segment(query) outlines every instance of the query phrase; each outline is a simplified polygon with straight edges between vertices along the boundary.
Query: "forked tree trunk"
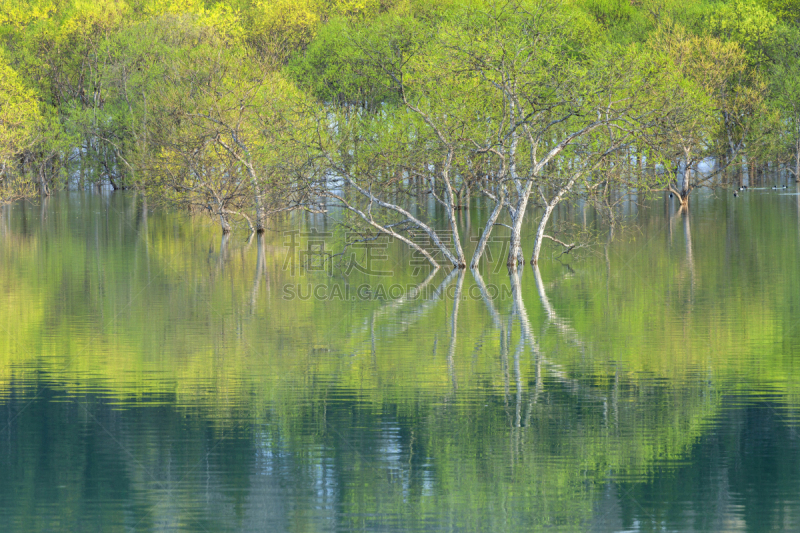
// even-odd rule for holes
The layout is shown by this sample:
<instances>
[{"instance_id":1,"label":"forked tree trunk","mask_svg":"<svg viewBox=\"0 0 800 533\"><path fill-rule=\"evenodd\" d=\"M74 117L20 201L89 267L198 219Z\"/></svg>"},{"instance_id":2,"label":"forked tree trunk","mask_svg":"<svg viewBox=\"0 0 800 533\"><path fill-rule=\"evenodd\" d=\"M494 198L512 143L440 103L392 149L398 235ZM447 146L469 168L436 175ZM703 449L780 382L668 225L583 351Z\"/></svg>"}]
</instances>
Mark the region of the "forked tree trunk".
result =
<instances>
[{"instance_id":1,"label":"forked tree trunk","mask_svg":"<svg viewBox=\"0 0 800 533\"><path fill-rule=\"evenodd\" d=\"M440 175L444 184L445 201L444 203L450 225L453 235L453 245L455 253L455 259L454 266L458 268L466 268L466 263L463 250L461 243L455 214L454 203L456 199L454 190L449 177L449 173L452 166L452 151L448 151L445 167Z\"/></svg>"},{"instance_id":2,"label":"forked tree trunk","mask_svg":"<svg viewBox=\"0 0 800 533\"><path fill-rule=\"evenodd\" d=\"M509 252L507 260L507 267L515 270L520 262L521 254L522 256L520 231L518 227L515 225L511 227L511 233L509 239Z\"/></svg>"},{"instance_id":3,"label":"forked tree trunk","mask_svg":"<svg viewBox=\"0 0 800 533\"><path fill-rule=\"evenodd\" d=\"M449 263L457 268L465 268L465 262L457 232L457 228L454 224L455 220L452 216L451 221L458 255L454 255L447 245L439 236L432 227L413 215L407 210L398 205L387 202L373 195L371 191L363 187L346 175L342 178L344 183L352 187L370 201L370 207L366 212L351 205L341 196L331 193L326 194L337 200L347 209L355 213L366 222L380 231L399 239L424 255L434 267L439 268L438 264L429 253L409 239L394 231L388 226L383 225L374 220L371 213L374 205L393 211L401 215L420 230L427 234L433 244L442 254Z\"/></svg>"},{"instance_id":4,"label":"forked tree trunk","mask_svg":"<svg viewBox=\"0 0 800 533\"><path fill-rule=\"evenodd\" d=\"M478 267L481 258L484 252L494 226L504 206L504 197L500 196L499 201L497 201L495 207L488 220L474 252L470 267L474 269Z\"/></svg>"},{"instance_id":5,"label":"forked tree trunk","mask_svg":"<svg viewBox=\"0 0 800 533\"><path fill-rule=\"evenodd\" d=\"M531 262L532 265L537 265L542 243L545 236L545 229L551 215L555 208L566 194L571 190L577 179L577 175L569 180L567 184L563 186L553 198L547 203L539 225L537 230Z\"/></svg>"},{"instance_id":6,"label":"forked tree trunk","mask_svg":"<svg viewBox=\"0 0 800 533\"><path fill-rule=\"evenodd\" d=\"M588 133L600 126L600 121L588 125L582 129L571 134L550 150L546 156L537 162L529 172L527 182L524 187L518 186L518 192L519 200L514 212L512 212L512 221L508 260L507 265L514 271L519 264L524 263L521 245L521 228L524 218L535 177L540 175L541 171L576 138ZM565 193L571 189L581 172L574 175L565 186L561 188L554 198L548 203L550 210L557 205ZM516 166L513 157L509 169L511 177L517 184L519 179L516 174ZM538 253L533 260L538 260ZM540 194L544 194L540 188Z\"/></svg>"},{"instance_id":7,"label":"forked tree trunk","mask_svg":"<svg viewBox=\"0 0 800 533\"><path fill-rule=\"evenodd\" d=\"M682 174L678 176L681 172L680 163L676 167L675 186L670 182L667 189L679 200L681 209L688 209L689 205L689 199L692 188L689 181L688 170L686 166L684 168Z\"/></svg>"}]
</instances>

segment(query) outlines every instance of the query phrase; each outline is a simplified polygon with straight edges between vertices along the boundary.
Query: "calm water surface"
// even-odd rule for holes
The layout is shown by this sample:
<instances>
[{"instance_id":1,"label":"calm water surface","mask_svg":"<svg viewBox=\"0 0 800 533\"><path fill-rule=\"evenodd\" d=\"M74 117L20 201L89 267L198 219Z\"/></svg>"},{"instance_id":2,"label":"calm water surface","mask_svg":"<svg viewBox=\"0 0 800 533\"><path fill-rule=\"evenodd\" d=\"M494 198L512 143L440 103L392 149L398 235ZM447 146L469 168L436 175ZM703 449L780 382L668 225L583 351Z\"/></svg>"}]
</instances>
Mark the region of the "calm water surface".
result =
<instances>
[{"instance_id":1,"label":"calm water surface","mask_svg":"<svg viewBox=\"0 0 800 533\"><path fill-rule=\"evenodd\" d=\"M15 205L0 212L0 526L3 531L668 531L752 531L800 529L800 195L751 189L737 199L725 194L698 194L687 217L664 198L638 209L637 225L610 231L581 210L561 211L557 225L571 221L599 233L599 244L556 261L545 251L540 272L527 267L517 278L505 272L499 241L477 276L470 272L431 272L398 242L350 247L345 255L330 257L349 236L322 221L300 217L284 220L259 240L235 235L223 243L213 223L147 208L141 195L66 193L38 205ZM465 232L477 233L486 214L478 208L461 216Z\"/></svg>"}]
</instances>

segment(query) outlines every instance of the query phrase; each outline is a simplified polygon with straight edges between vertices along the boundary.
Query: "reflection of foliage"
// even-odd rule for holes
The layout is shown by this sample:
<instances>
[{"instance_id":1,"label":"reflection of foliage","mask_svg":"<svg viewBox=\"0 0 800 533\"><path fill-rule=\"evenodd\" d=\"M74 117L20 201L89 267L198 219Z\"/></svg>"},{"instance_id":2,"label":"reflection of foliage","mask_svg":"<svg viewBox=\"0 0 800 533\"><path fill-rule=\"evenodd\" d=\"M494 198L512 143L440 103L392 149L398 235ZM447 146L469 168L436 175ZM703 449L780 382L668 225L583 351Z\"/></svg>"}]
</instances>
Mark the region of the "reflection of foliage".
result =
<instances>
[{"instance_id":1,"label":"reflection of foliage","mask_svg":"<svg viewBox=\"0 0 800 533\"><path fill-rule=\"evenodd\" d=\"M360 516L376 513L444 524L455 509L458 524L469 530L483 527L487 509L507 508L514 521L507 529L566 524L577 527L591 518L598 488L612 478L650 479L657 465L680 463L720 409L724 393L739 389L771 389L792 404L800 400L800 386L781 347L762 351L784 336L779 316L800 291L772 289L765 300L758 282L729 284L729 279L756 279L759 269L756 258L728 264L715 226L696 225L691 236L696 252L694 282L686 275L683 238L688 234L675 227L672 246L650 241L644 253L635 253L639 242L617 238L612 257L634 257L630 266L612 269L608 296L595 294L606 286L603 258L587 258L579 276L562 278L547 270L547 308L530 272L522 273L522 291L536 345L522 342L512 301L494 300L496 320L482 299L465 298L458 308L456 345L451 362L447 356L454 308L449 300L390 302L283 301L282 284L377 283L357 273L345 280L307 272L292 278L283 268L287 253L282 233L265 233L265 276L253 301L256 243L232 243L227 258L218 257L218 237L212 227L187 223L174 215L145 212L141 200L117 195L56 197L43 208L16 205L3 225L0 321L16 324L1 346L0 396L7 397L38 384L66 397L100 390L112 403L136 409L154 403L169 404L196 424L213 426L217 435L228 435L244 420L265 430L235 437L248 450L263 446L291 458L298 484L312 483L317 466L351 464L349 468L327 467L354 528ZM740 243L758 243L780 234L779 217L767 221L755 216L734 227ZM692 313L691 301L700 294L714 300L715 314ZM399 266L390 282L405 286L423 281ZM797 242L774 256L780 264L793 262ZM430 285L454 286L457 279L439 274ZM130 441L136 457L148 462L149 453ZM465 273L463 294L470 294L475 282ZM797 278L786 269L787 281L777 285L793 288ZM58 249L48 248L42 236L59 239ZM747 308L756 300L762 302L756 315ZM548 508L547 498L570 504ZM409 517L408 504L420 511ZM655 229L644 224L644 236Z\"/></svg>"}]
</instances>

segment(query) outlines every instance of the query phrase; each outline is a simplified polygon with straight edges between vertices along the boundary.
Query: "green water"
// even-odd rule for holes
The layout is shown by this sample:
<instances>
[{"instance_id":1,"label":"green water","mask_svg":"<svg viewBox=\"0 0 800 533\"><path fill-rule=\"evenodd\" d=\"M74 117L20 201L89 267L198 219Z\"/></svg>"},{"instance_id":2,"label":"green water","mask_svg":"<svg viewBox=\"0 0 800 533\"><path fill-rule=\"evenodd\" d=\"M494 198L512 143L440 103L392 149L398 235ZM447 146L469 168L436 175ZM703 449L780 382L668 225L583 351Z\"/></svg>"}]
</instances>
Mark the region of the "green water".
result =
<instances>
[{"instance_id":1,"label":"green water","mask_svg":"<svg viewBox=\"0 0 800 533\"><path fill-rule=\"evenodd\" d=\"M666 198L650 201L612 235L587 209L561 210L556 225L574 221L599 235L593 246L553 261L554 247L544 252L540 273L528 267L516 278L504 271L499 241L477 278L471 271L433 274L399 243L376 243L333 258L315 252L338 251L347 234L322 220L301 216L281 220L260 240L234 235L223 244L213 222L146 208L141 195L66 193L38 205L15 205L0 212L0 526L3 531L721 531L800 530L800 195L753 189L738 199L724 193L696 195L689 216L678 214ZM464 230L476 234L487 214L479 208L461 216Z\"/></svg>"}]
</instances>

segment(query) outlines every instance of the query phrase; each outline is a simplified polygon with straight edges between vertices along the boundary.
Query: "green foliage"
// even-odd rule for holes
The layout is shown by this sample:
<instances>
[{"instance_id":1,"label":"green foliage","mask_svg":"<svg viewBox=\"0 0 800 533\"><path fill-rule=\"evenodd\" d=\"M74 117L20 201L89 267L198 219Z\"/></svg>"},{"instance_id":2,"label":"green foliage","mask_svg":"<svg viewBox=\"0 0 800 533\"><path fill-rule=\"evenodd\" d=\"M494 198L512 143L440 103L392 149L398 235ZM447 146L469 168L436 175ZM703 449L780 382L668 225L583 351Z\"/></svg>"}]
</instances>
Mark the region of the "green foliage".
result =
<instances>
[{"instance_id":1,"label":"green foliage","mask_svg":"<svg viewBox=\"0 0 800 533\"><path fill-rule=\"evenodd\" d=\"M32 192L32 187L23 174L24 169L19 163L18 157L36 142L42 121L35 93L24 85L18 74L0 58L0 205L16 199L28 197Z\"/></svg>"},{"instance_id":2,"label":"green foliage","mask_svg":"<svg viewBox=\"0 0 800 533\"><path fill-rule=\"evenodd\" d=\"M791 154L793 161L792 170L797 180L800 175L800 29L794 26L780 25L776 33L775 44L773 54L774 62L769 76L770 84L770 102L778 115L769 125L774 126L770 136L776 146L777 154Z\"/></svg>"},{"instance_id":3,"label":"green foliage","mask_svg":"<svg viewBox=\"0 0 800 533\"><path fill-rule=\"evenodd\" d=\"M763 50L773 38L777 22L777 17L765 9L755 0L733 0L732 2L720 4L711 14L709 20L710 28L713 33L721 38L735 42L748 52L750 61L757 64L767 60Z\"/></svg>"},{"instance_id":4,"label":"green foliage","mask_svg":"<svg viewBox=\"0 0 800 533\"><path fill-rule=\"evenodd\" d=\"M321 14L316 0L280 0L276 1L260 1L255 3L253 7L248 13L248 32L263 54L273 55L273 60L278 63L282 62L299 48L304 47L310 42L317 32L321 19Z\"/></svg>"},{"instance_id":5,"label":"green foliage","mask_svg":"<svg viewBox=\"0 0 800 533\"><path fill-rule=\"evenodd\" d=\"M383 69L383 63L390 62L395 67L405 61L423 46L426 36L430 37L430 30L413 18L406 15L388 14L368 23L350 22L343 18L337 18L325 25L303 56L298 58L289 65L288 72L316 97L326 102L362 106L373 111L385 104L397 103L396 85Z\"/></svg>"},{"instance_id":6,"label":"green foliage","mask_svg":"<svg viewBox=\"0 0 800 533\"><path fill-rule=\"evenodd\" d=\"M586 0L577 3L580 7L588 12L598 23L604 27L605 32L611 40L619 42L635 42L644 40L646 34L651 26L645 12L635 7L631 2L623 0Z\"/></svg>"},{"instance_id":7,"label":"green foliage","mask_svg":"<svg viewBox=\"0 0 800 533\"><path fill-rule=\"evenodd\" d=\"M800 22L795 0L684 2L673 0L495 1L491 0L33 1L0 0L0 203L67 185L103 184L145 191L150 201L216 217L225 232L238 223L263 230L265 215L300 208L317 210L318 178L350 173L353 184L407 206L420 221L459 231L465 224L442 222L443 179L484 208L499 197L540 203L579 175L580 183L567 194L601 202L633 186L640 191L672 185L673 174L643 174L630 161L644 154L649 167L690 167L711 156L730 164L741 154L794 159L800 175ZM797 374L779 353L757 351L788 335L777 319L783 309L765 308L740 331L729 327L748 314L757 279L732 287L711 267L698 279L668 253L643 253L617 244L646 282L633 286L620 274L591 280L592 287L611 287L605 301L571 278L559 281L562 297L553 307L569 317L594 351L567 343L554 319L517 371L531 423L524 428L508 425L510 333L491 325L490 312L474 299L460 308L462 323L440 333L456 354L475 350L473 360L418 356L431 350L430 325L453 320L454 308L438 305L400 309L374 301L355 310L349 302L258 306L261 272L227 255L207 220L192 217L192 227L174 221L131 235L127 231L147 216L116 221L118 234L136 242L136 249L96 250L72 233L67 209L47 229L63 240L63 251L37 280L39 250L23 231L4 241L2 323L25 323L2 348L0 393L33 366L15 344L38 347L47 371L60 376L62 388L99 387L121 402L164 393L201 407L224 427L234 418L235 400L247 397L256 420L269 404L292 446L330 444L329 416L344 433L357 426L336 394L356 390L362 403L357 422L368 426L384 408L415 424L417 445L438 463L428 472L437 483L486 505L528 508L532 524L580 527L594 505L587 487L604 484L607 471L647 473L661 457L682 458L720 405L706 378L695 383L685 375L701 367L713 383L731 387L744 378L798 402ZM555 430L547 421L575 405L574 390L615 399L621 409L612 432L600 410L592 411L577 429ZM720 313L707 317L708 338L688 343L664 333L676 324L692 329L691 306L696 284L709 290ZM161 334L142 325L181 318L157 380L147 377ZM406 214L378 210L374 201L348 188L340 196L382 224L407 224ZM380 503L375 491L349 487L340 505L355 516L368 516ZM120 337L74 335L74 318L106 324L101 318L119 316ZM342 231L375 237L355 214L328 209ZM560 380L570 378L552 403L539 402L536 380ZM664 270L671 272L664 313L648 313ZM567 509L553 510L532 495L578 494ZM785 230L752 219L746 229L760 242ZM737 351L739 333L766 362L723 357ZM274 287L283 280L283 256L273 252L266 260ZM455 451L455 435L488 430L490 437ZM59 293L84 295L54 324ZM401 503L407 495L367 472L357 472ZM190 242L213 242L215 268L209 273L209 253L185 253ZM154 307L128 309L129 295L156 292ZM270 348L268 365L255 362L243 338ZM575 457L582 470L552 467L555 449ZM664 379L680 375L692 390L655 386L647 376ZM223 350L208 331L229 328L232 318L237 328ZM534 365L540 354L557 354L567 371ZM199 314L194 304L199 293L226 315ZM454 383L471 386L480 402L460 401ZM520 479L533 480L524 497L502 489ZM481 529L480 517L467 513L454 528ZM472 281L439 276L434 283L475 289ZM624 408L639 401L651 416L642 422ZM746 262L727 267L752 278L757 269ZM387 332L378 350L365 350L377 331ZM566 140L569 144L541 168L536 164ZM791 265L795 244L782 249L781 265ZM487 219L485 210L466 216L467 225ZM131 269L106 274L102 266L111 262ZM796 306L795 290L785 292L781 305ZM694 237L712 247L705 224ZM527 303L544 298L525 284ZM178 273L180 282L151 283ZM542 323L547 312L538 309L530 316ZM414 275L403 273L402 282L420 282ZM93 212L103 207L89 203L78 207ZM285 250L277 237L268 249ZM509 451L507 435L520 445ZM87 280L82 292L70 284Z\"/></svg>"},{"instance_id":8,"label":"green foliage","mask_svg":"<svg viewBox=\"0 0 800 533\"><path fill-rule=\"evenodd\" d=\"M184 133L198 125L184 119L214 98L211 92L200 97L198 83L212 79L224 100L242 100L243 110L258 107L258 80L276 80L278 71L303 90L287 89L285 103L296 97L295 109L309 108L306 92L343 121L352 116L370 120L369 135L391 135L394 130L404 131L406 147L395 146L381 157L384 161L402 153L406 168L422 169L442 154L429 123L392 109L411 104L445 128L454 150L453 171L466 181L486 169L503 167L487 146L500 142L495 126L505 121L507 100L491 84L510 74L543 124L574 104L573 115L553 128L561 135L598 110L601 92L617 91L627 101L634 96L625 88L634 86L649 91L651 113L661 112L661 132L670 132L698 157L714 154L733 159L741 145L762 153L768 145L781 152L792 137L776 113L790 109L792 69L785 53L788 32L795 31L792 2L741 0L681 4L675 0L587 0L498 2L491 0L307 0L295 1L113 0L64 2L3 0L1 34L7 64L38 99L39 114L49 117L36 136L41 145L26 152L26 159L46 173L45 182L58 187L70 160L80 167L80 182L110 183L114 187L144 187ZM679 143L655 139L656 123L638 123L637 147L632 139L626 149L674 161ZM211 76L192 56L192 47L216 47L228 66ZM309 142L320 122L308 119L311 113L292 112L305 140L291 142L296 147ZM570 158L600 148L599 131L555 164L565 169ZM263 148L269 136L250 135L246 157L271 158ZM766 140L778 128L787 143ZM356 131L350 130L350 148L360 142ZM541 149L551 146L553 137L542 136ZM16 142L20 147L34 137L23 135ZM651 67L637 60L636 53L651 60ZM261 117L250 122L254 132Z\"/></svg>"},{"instance_id":9,"label":"green foliage","mask_svg":"<svg viewBox=\"0 0 800 533\"><path fill-rule=\"evenodd\" d=\"M759 0L759 4L783 21L789 24L797 25L800 21L800 3L796 0Z\"/></svg>"},{"instance_id":10,"label":"green foliage","mask_svg":"<svg viewBox=\"0 0 800 533\"><path fill-rule=\"evenodd\" d=\"M306 103L302 94L275 72L264 72L257 61L247 57L242 46L229 43L226 36L192 16L166 15L132 27L123 33L112 48L117 51L113 66L106 71L114 106L108 108L111 126L108 133L118 156L132 168L145 169L136 180L137 186L150 191L156 199L214 213L224 219L235 213L246 219L253 205L262 202L252 198L269 189L271 199L263 202L272 205L280 199L281 183L297 175L297 168L305 162L295 160L297 139L311 130L304 117Z\"/></svg>"},{"instance_id":11,"label":"green foliage","mask_svg":"<svg viewBox=\"0 0 800 533\"><path fill-rule=\"evenodd\" d=\"M34 92L25 86L17 73L0 58L0 164L7 165L11 163L11 159L31 142L39 116L38 106Z\"/></svg>"},{"instance_id":12,"label":"green foliage","mask_svg":"<svg viewBox=\"0 0 800 533\"><path fill-rule=\"evenodd\" d=\"M22 31L28 26L38 21L47 19L50 14L55 7L54 3L49 1L39 2L30 2L15 0L1 0L0 5L0 35L7 35L15 32Z\"/></svg>"}]
</instances>

